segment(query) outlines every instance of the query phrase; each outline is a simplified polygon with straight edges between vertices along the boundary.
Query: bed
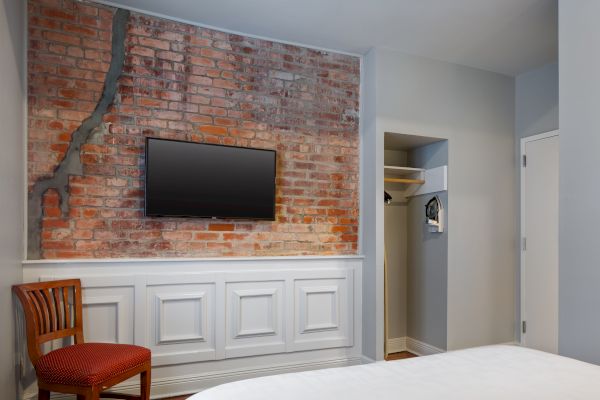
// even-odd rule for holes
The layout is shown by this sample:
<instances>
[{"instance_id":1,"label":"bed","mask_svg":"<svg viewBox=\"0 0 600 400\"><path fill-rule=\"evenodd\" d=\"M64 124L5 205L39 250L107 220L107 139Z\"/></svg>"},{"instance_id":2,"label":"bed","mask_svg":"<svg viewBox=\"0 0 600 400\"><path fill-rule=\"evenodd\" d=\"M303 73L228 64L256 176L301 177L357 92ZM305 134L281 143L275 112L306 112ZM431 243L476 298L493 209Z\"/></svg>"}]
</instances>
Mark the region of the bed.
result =
<instances>
[{"instance_id":1,"label":"bed","mask_svg":"<svg viewBox=\"0 0 600 400\"><path fill-rule=\"evenodd\" d=\"M568 358L516 346L497 345L450 352L436 355L388 362L378 362L364 365L262 377L230 383L215 387L192 396L189 400L321 400L408 399L412 400L435 399L453 400L478 399L508 399L512 400L553 399L600 399L600 367Z\"/></svg>"}]
</instances>

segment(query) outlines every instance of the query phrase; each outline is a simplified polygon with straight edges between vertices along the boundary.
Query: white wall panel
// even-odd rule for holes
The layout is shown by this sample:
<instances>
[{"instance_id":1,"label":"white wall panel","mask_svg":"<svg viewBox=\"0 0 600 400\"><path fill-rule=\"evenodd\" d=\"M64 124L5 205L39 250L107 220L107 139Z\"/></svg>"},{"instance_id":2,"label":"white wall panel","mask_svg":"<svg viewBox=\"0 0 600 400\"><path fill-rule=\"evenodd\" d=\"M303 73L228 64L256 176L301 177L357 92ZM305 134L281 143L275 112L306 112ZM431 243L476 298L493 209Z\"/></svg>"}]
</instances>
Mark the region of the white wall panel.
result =
<instances>
[{"instance_id":1,"label":"white wall panel","mask_svg":"<svg viewBox=\"0 0 600 400\"><path fill-rule=\"evenodd\" d=\"M343 365L360 359L360 344L354 345L354 335L360 335L361 307L361 261L359 257L283 257L279 258L175 260L40 261L24 263L24 281L33 281L78 278L82 279L84 308L84 326L86 341L131 343L148 347L152 350L155 384L161 394L176 394L179 386L184 392L195 386L207 387L228 380L276 371L306 369L313 365ZM274 365L272 360L281 360Z\"/></svg>"},{"instance_id":2,"label":"white wall panel","mask_svg":"<svg viewBox=\"0 0 600 400\"><path fill-rule=\"evenodd\" d=\"M352 287L347 276L331 279L299 279L294 281L294 297L295 301L294 332L293 342L290 347L295 351L344 346L352 346Z\"/></svg>"},{"instance_id":3,"label":"white wall panel","mask_svg":"<svg viewBox=\"0 0 600 400\"><path fill-rule=\"evenodd\" d=\"M125 336L131 336L132 330L126 326L132 319L129 310L125 303L127 297L120 295L113 295L101 296L88 294L91 289L87 289L83 302L84 335L89 342L126 343L131 342L131 337L125 338Z\"/></svg>"},{"instance_id":4,"label":"white wall panel","mask_svg":"<svg viewBox=\"0 0 600 400\"><path fill-rule=\"evenodd\" d=\"M150 284L146 287L147 297L147 345L153 353L153 365L161 365L212 360L216 358L215 337L215 282L210 282L186 284L186 277L180 277L179 283L157 284ZM173 279L162 279L163 282Z\"/></svg>"},{"instance_id":5,"label":"white wall panel","mask_svg":"<svg viewBox=\"0 0 600 400\"><path fill-rule=\"evenodd\" d=\"M226 319L226 342L225 353L226 357L233 357L285 352L284 327L283 323L285 318L283 305L284 295L284 281L267 281L265 282L240 282L226 283L227 300Z\"/></svg>"}]
</instances>

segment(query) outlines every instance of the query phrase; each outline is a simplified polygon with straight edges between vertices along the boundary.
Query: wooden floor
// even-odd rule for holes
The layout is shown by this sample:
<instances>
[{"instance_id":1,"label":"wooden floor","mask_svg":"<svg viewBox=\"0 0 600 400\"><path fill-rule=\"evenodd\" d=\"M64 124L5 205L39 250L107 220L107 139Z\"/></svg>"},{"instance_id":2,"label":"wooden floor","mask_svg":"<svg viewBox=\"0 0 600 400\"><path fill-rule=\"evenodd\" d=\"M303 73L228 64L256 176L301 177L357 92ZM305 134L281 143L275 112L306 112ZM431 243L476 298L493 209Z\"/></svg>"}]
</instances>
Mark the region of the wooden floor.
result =
<instances>
[{"instance_id":1,"label":"wooden floor","mask_svg":"<svg viewBox=\"0 0 600 400\"><path fill-rule=\"evenodd\" d=\"M407 351L402 351L404 352L393 353L389 354L385 359L387 361L397 360L406 359L416 357L418 356L414 354Z\"/></svg>"},{"instance_id":2,"label":"wooden floor","mask_svg":"<svg viewBox=\"0 0 600 400\"><path fill-rule=\"evenodd\" d=\"M416 357L418 356L414 354L406 351L402 352L389 354L385 359L388 361L406 359ZM185 400L192 395L188 395L186 396L181 396L164 399L162 400Z\"/></svg>"}]
</instances>

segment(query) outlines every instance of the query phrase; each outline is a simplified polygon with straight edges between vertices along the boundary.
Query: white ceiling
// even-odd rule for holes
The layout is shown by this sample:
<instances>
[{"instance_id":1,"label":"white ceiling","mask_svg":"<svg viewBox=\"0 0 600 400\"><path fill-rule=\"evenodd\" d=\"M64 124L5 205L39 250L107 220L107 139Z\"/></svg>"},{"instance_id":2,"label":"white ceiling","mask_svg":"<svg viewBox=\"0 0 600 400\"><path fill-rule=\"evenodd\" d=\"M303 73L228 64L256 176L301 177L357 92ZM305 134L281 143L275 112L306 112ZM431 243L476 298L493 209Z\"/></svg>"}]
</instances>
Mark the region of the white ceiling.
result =
<instances>
[{"instance_id":1,"label":"white ceiling","mask_svg":"<svg viewBox=\"0 0 600 400\"><path fill-rule=\"evenodd\" d=\"M267 38L352 53L364 53L374 46L378 46L509 75L515 75L556 60L557 56L557 0L167 0L110 0L101 2L128 7L222 29Z\"/></svg>"}]
</instances>

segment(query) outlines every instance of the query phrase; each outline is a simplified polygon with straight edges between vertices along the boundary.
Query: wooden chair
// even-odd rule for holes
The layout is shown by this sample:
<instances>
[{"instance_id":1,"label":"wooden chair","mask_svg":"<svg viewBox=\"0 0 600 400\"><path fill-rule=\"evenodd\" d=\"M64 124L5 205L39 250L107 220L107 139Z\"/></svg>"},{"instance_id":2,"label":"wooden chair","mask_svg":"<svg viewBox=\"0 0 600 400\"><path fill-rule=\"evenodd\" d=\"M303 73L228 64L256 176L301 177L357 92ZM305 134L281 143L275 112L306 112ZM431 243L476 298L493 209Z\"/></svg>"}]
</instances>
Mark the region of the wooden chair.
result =
<instances>
[{"instance_id":1,"label":"wooden chair","mask_svg":"<svg viewBox=\"0 0 600 400\"><path fill-rule=\"evenodd\" d=\"M50 400L50 392L77 394L77 400L94 400L102 398L149 400L151 381L151 352L146 348L132 345L101 343L84 343L82 315L82 297L80 279L25 284L13 286L13 291L18 297L23 306L26 324L28 352L37 374L40 400ZM103 392L107 389L137 374L141 374L141 396ZM42 345L47 342L74 336L74 344L43 354Z\"/></svg>"}]
</instances>

